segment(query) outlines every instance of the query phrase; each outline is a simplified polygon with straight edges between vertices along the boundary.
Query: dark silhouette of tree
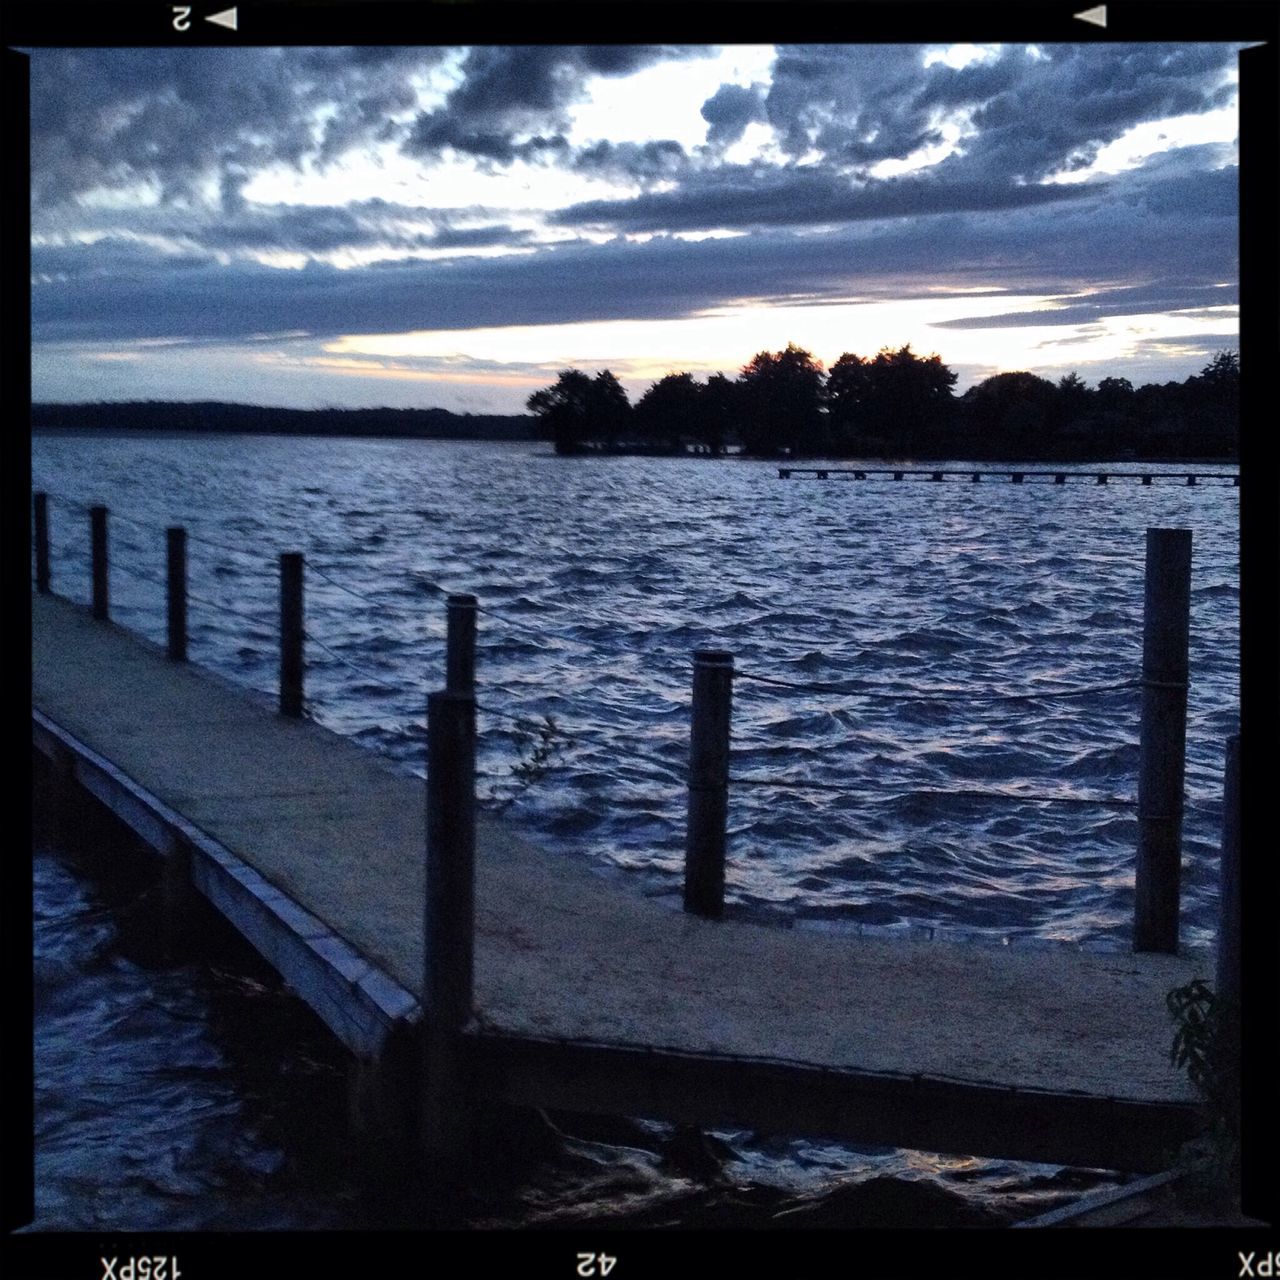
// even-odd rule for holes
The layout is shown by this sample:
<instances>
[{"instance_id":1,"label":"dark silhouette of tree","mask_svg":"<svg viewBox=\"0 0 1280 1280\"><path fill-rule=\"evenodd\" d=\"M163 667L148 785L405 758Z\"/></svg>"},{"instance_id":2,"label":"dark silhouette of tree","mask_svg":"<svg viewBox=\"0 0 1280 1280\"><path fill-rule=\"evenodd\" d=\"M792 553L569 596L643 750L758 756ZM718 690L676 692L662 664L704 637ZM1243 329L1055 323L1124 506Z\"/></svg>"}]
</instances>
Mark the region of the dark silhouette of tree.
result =
<instances>
[{"instance_id":1,"label":"dark silhouette of tree","mask_svg":"<svg viewBox=\"0 0 1280 1280\"><path fill-rule=\"evenodd\" d=\"M605 370L597 374L591 384L588 413L589 431L592 436L609 444L614 444L628 434L632 409L625 390L611 371Z\"/></svg>"},{"instance_id":2,"label":"dark silhouette of tree","mask_svg":"<svg viewBox=\"0 0 1280 1280\"><path fill-rule=\"evenodd\" d=\"M590 376L578 369L561 370L554 385L533 393L526 402L526 407L543 420L547 433L553 441L557 453L570 453L581 447L589 432L589 423L593 402L593 385Z\"/></svg>"},{"instance_id":3,"label":"dark silhouette of tree","mask_svg":"<svg viewBox=\"0 0 1280 1280\"><path fill-rule=\"evenodd\" d=\"M1239 354L1234 350L1223 350L1216 353L1209 363L1200 373L1199 378L1207 385L1230 392L1238 391L1240 371L1239 364Z\"/></svg>"},{"instance_id":4,"label":"dark silhouette of tree","mask_svg":"<svg viewBox=\"0 0 1280 1280\"><path fill-rule=\"evenodd\" d=\"M856 449L860 434L865 430L868 403L873 389L873 379L869 361L855 354L843 353L832 366L828 374L826 390L829 425L834 447L838 452L851 452Z\"/></svg>"},{"instance_id":5,"label":"dark silhouette of tree","mask_svg":"<svg viewBox=\"0 0 1280 1280\"><path fill-rule=\"evenodd\" d=\"M1097 390L1098 401L1103 410L1123 410L1129 407L1134 391L1133 386L1129 379L1122 377L1106 377L1099 382Z\"/></svg>"},{"instance_id":6,"label":"dark silhouette of tree","mask_svg":"<svg viewBox=\"0 0 1280 1280\"><path fill-rule=\"evenodd\" d=\"M1072 432L1085 422L1091 411L1093 394L1084 381L1077 372L1073 371L1059 379L1057 385L1057 426L1060 431Z\"/></svg>"},{"instance_id":7,"label":"dark silhouette of tree","mask_svg":"<svg viewBox=\"0 0 1280 1280\"><path fill-rule=\"evenodd\" d=\"M1035 456L1043 451L1044 438L1054 421L1059 400L1059 392L1052 382L1029 372L1015 371L995 375L970 388L962 398L967 420L967 434L982 445L1002 451L1020 452L1025 456Z\"/></svg>"},{"instance_id":8,"label":"dark silhouette of tree","mask_svg":"<svg viewBox=\"0 0 1280 1280\"><path fill-rule=\"evenodd\" d=\"M790 342L783 352L759 352L743 369L739 379L743 394L741 432L744 449L750 453L763 456L776 456L786 452L801 455L819 452L823 444L823 368L810 353Z\"/></svg>"},{"instance_id":9,"label":"dark silhouette of tree","mask_svg":"<svg viewBox=\"0 0 1280 1280\"><path fill-rule=\"evenodd\" d=\"M1239 394L1239 355L1234 349L1217 352L1199 374L1188 379L1181 388L1194 434L1194 447L1206 453L1218 456L1233 456L1238 453L1240 403Z\"/></svg>"},{"instance_id":10,"label":"dark silhouette of tree","mask_svg":"<svg viewBox=\"0 0 1280 1280\"><path fill-rule=\"evenodd\" d=\"M740 385L720 372L710 376L700 393L699 438L715 455L723 453L728 439L739 436L739 423L743 412L742 405L743 393Z\"/></svg>"},{"instance_id":11,"label":"dark silhouette of tree","mask_svg":"<svg viewBox=\"0 0 1280 1280\"><path fill-rule=\"evenodd\" d=\"M635 417L639 432L645 440L664 443L674 451L686 440L696 439L702 435L702 403L704 391L689 372L667 374L647 389L635 407Z\"/></svg>"},{"instance_id":12,"label":"dark silhouette of tree","mask_svg":"<svg viewBox=\"0 0 1280 1280\"><path fill-rule=\"evenodd\" d=\"M901 349L882 348L868 365L869 391L865 398L863 417L868 429L894 450L927 449L940 446L953 417L953 387L958 378L935 353L927 357L917 356L906 343Z\"/></svg>"}]
</instances>

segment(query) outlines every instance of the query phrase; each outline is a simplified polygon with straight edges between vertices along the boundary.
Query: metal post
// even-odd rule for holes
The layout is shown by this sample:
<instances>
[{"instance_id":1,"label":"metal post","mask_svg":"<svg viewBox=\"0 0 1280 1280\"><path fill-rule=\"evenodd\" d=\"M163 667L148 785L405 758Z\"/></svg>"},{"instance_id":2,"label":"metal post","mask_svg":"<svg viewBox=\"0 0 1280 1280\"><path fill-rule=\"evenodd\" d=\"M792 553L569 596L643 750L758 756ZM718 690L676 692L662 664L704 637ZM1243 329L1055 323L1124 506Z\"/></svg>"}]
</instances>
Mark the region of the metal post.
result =
<instances>
[{"instance_id":1,"label":"metal post","mask_svg":"<svg viewBox=\"0 0 1280 1280\"><path fill-rule=\"evenodd\" d=\"M37 591L42 594L50 594L50 569L49 546L48 509L47 493L39 492L34 495L34 519L36 578Z\"/></svg>"},{"instance_id":2,"label":"metal post","mask_svg":"<svg viewBox=\"0 0 1280 1280\"><path fill-rule=\"evenodd\" d=\"M1215 987L1218 999L1231 1016L1238 1016L1240 1000L1240 928L1241 924L1239 755L1240 737L1238 733L1227 738L1224 776L1217 959Z\"/></svg>"},{"instance_id":3,"label":"metal post","mask_svg":"<svg viewBox=\"0 0 1280 1280\"><path fill-rule=\"evenodd\" d=\"M426 1154L441 1182L451 1182L466 1160L468 1123L459 1050L460 1033L471 1015L473 994L475 805L475 706L473 697L447 690L429 694L427 713L426 843L423 992L425 1041L422 1131Z\"/></svg>"},{"instance_id":4,"label":"metal post","mask_svg":"<svg viewBox=\"0 0 1280 1280\"><path fill-rule=\"evenodd\" d=\"M169 659L176 661L187 661L187 579L186 530L181 527L169 527L167 531L167 630Z\"/></svg>"},{"instance_id":5,"label":"metal post","mask_svg":"<svg viewBox=\"0 0 1280 1280\"><path fill-rule=\"evenodd\" d=\"M717 920L723 916L728 795L728 777L733 670L733 654L720 650L699 650L694 653L684 895L685 911Z\"/></svg>"},{"instance_id":6,"label":"metal post","mask_svg":"<svg viewBox=\"0 0 1280 1280\"><path fill-rule=\"evenodd\" d=\"M446 662L446 689L451 692L469 695L474 694L475 680L475 655L477 599L473 594L450 594L447 599Z\"/></svg>"},{"instance_id":7,"label":"metal post","mask_svg":"<svg viewBox=\"0 0 1280 1280\"><path fill-rule=\"evenodd\" d=\"M107 519L108 510L105 506L90 507L91 537L92 615L96 620L105 621L109 618L108 551Z\"/></svg>"},{"instance_id":8,"label":"metal post","mask_svg":"<svg viewBox=\"0 0 1280 1280\"><path fill-rule=\"evenodd\" d=\"M1139 823L1133 950L1177 953L1180 876L1187 693L1192 533L1184 529L1147 529L1138 808Z\"/></svg>"},{"instance_id":9,"label":"metal post","mask_svg":"<svg viewBox=\"0 0 1280 1280\"><path fill-rule=\"evenodd\" d=\"M303 589L303 553L281 553L279 558L280 570L280 679L279 706L282 715L299 719L303 714L304 654Z\"/></svg>"}]
</instances>

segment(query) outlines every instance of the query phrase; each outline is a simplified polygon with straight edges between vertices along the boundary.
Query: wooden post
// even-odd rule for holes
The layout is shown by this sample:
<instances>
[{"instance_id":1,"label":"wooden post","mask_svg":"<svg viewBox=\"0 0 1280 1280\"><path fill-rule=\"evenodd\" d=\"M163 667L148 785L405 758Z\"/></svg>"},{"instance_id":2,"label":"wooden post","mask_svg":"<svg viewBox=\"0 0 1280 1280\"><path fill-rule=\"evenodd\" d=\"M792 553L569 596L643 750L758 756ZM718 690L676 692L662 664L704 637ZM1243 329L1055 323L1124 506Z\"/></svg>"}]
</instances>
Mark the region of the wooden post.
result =
<instances>
[{"instance_id":1,"label":"wooden post","mask_svg":"<svg viewBox=\"0 0 1280 1280\"><path fill-rule=\"evenodd\" d=\"M34 495L34 525L36 572L36 583L37 591L42 594L50 594L50 567L47 493L39 492Z\"/></svg>"},{"instance_id":2,"label":"wooden post","mask_svg":"<svg viewBox=\"0 0 1280 1280\"><path fill-rule=\"evenodd\" d=\"M105 621L109 618L108 551L107 520L108 509L104 506L90 507L91 539L92 615L96 620Z\"/></svg>"},{"instance_id":3,"label":"wooden post","mask_svg":"<svg viewBox=\"0 0 1280 1280\"><path fill-rule=\"evenodd\" d=\"M1241 961L1240 835L1239 760L1240 734L1236 733L1227 739L1224 775L1219 904L1219 920L1215 987L1217 997L1230 1017L1239 1014Z\"/></svg>"},{"instance_id":4,"label":"wooden post","mask_svg":"<svg viewBox=\"0 0 1280 1280\"><path fill-rule=\"evenodd\" d=\"M168 527L167 532L167 622L168 656L171 660L185 662L187 658L187 579L186 530L181 527Z\"/></svg>"},{"instance_id":5,"label":"wooden post","mask_svg":"<svg viewBox=\"0 0 1280 1280\"><path fill-rule=\"evenodd\" d=\"M426 1155L439 1183L454 1182L466 1164L469 1125L460 1057L460 1034L471 1015L473 998L475 807L475 698L447 690L429 694L427 713L426 854L423 958L424 1078L422 1097L422 1136Z\"/></svg>"},{"instance_id":6,"label":"wooden post","mask_svg":"<svg viewBox=\"0 0 1280 1280\"><path fill-rule=\"evenodd\" d=\"M472 695L475 687L475 655L477 600L473 594L450 594L447 598L446 659L446 688L449 692Z\"/></svg>"},{"instance_id":7,"label":"wooden post","mask_svg":"<svg viewBox=\"0 0 1280 1280\"><path fill-rule=\"evenodd\" d=\"M1065 485L1066 481L1066 473L1056 473L1054 483L1057 485Z\"/></svg>"},{"instance_id":8,"label":"wooden post","mask_svg":"<svg viewBox=\"0 0 1280 1280\"><path fill-rule=\"evenodd\" d=\"M1179 904L1187 693L1192 533L1185 529L1147 529L1138 808L1139 821L1133 950L1177 953Z\"/></svg>"},{"instance_id":9,"label":"wooden post","mask_svg":"<svg viewBox=\"0 0 1280 1280\"><path fill-rule=\"evenodd\" d=\"M699 650L694 653L684 895L684 911L717 920L723 916L728 795L728 777L733 669L733 654L720 650Z\"/></svg>"},{"instance_id":10,"label":"wooden post","mask_svg":"<svg viewBox=\"0 0 1280 1280\"><path fill-rule=\"evenodd\" d=\"M893 475L894 481L903 481L903 471L894 471Z\"/></svg>"},{"instance_id":11,"label":"wooden post","mask_svg":"<svg viewBox=\"0 0 1280 1280\"><path fill-rule=\"evenodd\" d=\"M943 480L943 472L939 471L931 473L931 481L940 482Z\"/></svg>"},{"instance_id":12,"label":"wooden post","mask_svg":"<svg viewBox=\"0 0 1280 1280\"><path fill-rule=\"evenodd\" d=\"M1098 473L1096 480L1097 485L1106 485L1108 482L1108 475L1105 473Z\"/></svg>"},{"instance_id":13,"label":"wooden post","mask_svg":"<svg viewBox=\"0 0 1280 1280\"><path fill-rule=\"evenodd\" d=\"M1024 474L1020 472L1013 472L1011 475L1011 482L1015 484L1022 484L1024 481Z\"/></svg>"},{"instance_id":14,"label":"wooden post","mask_svg":"<svg viewBox=\"0 0 1280 1280\"><path fill-rule=\"evenodd\" d=\"M1152 478L1150 474L1142 474L1142 484L1149 487L1152 483Z\"/></svg>"},{"instance_id":15,"label":"wooden post","mask_svg":"<svg viewBox=\"0 0 1280 1280\"><path fill-rule=\"evenodd\" d=\"M976 483L980 482L983 474L979 471L974 471L971 476L971 482Z\"/></svg>"},{"instance_id":16,"label":"wooden post","mask_svg":"<svg viewBox=\"0 0 1280 1280\"><path fill-rule=\"evenodd\" d=\"M280 673L279 706L281 715L298 718L303 715L304 655L303 587L303 554L296 553L280 553Z\"/></svg>"}]
</instances>

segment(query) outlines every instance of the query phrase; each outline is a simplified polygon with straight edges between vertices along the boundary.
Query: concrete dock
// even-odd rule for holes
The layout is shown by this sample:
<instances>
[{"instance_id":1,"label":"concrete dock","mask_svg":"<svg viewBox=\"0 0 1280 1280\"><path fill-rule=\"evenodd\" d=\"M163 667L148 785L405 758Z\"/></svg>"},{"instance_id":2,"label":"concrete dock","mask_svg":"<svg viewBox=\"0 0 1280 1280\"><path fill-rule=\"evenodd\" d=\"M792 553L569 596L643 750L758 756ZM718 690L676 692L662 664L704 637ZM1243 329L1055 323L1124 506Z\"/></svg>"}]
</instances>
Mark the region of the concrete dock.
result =
<instances>
[{"instance_id":1,"label":"concrete dock","mask_svg":"<svg viewBox=\"0 0 1280 1280\"><path fill-rule=\"evenodd\" d=\"M1184 1075L1170 1066L1166 992L1213 969L1208 955L1108 954L828 935L699 918L662 907L527 841L497 822L481 819L477 830L474 1012L462 1044L465 1074L476 1098L848 1139L932 1150L1144 1171L1162 1168L1193 1125L1194 1094ZM88 790L117 814L250 940L363 1063L373 1064L413 1040L423 986L424 787L370 753L313 723L279 716L273 707L55 596L33 595L33 743L66 782Z\"/></svg>"}]
</instances>

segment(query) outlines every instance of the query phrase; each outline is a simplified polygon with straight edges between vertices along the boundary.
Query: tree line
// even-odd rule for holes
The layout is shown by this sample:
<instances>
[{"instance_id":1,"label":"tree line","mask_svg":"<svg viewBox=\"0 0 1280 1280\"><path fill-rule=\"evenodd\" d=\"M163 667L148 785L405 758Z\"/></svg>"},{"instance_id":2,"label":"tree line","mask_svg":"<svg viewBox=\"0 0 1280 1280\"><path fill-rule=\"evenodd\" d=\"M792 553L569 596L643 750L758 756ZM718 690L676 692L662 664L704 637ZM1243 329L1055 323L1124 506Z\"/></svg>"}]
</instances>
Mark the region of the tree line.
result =
<instances>
[{"instance_id":1,"label":"tree line","mask_svg":"<svg viewBox=\"0 0 1280 1280\"><path fill-rule=\"evenodd\" d=\"M920 356L909 347L884 348L871 358L844 352L827 371L808 351L790 343L783 351L757 353L733 380L717 372L701 383L689 372L673 372L652 383L633 406L617 377L607 369L592 376L578 369L562 370L554 384L532 394L526 404L558 452L723 453L731 446L758 457L1011 458L1086 460L1105 458L1235 458L1238 451L1239 353L1221 350L1199 373L1183 381L1134 387L1126 377L1106 377L1092 388L1074 371L1054 382L1029 372L999 373L955 396L956 374L935 354Z\"/></svg>"},{"instance_id":2,"label":"tree line","mask_svg":"<svg viewBox=\"0 0 1280 1280\"><path fill-rule=\"evenodd\" d=\"M457 414L441 408L282 408L220 402L118 401L74 404L42 403L31 405L31 426L36 429L127 430L438 439L533 440L539 438L536 422L526 415L485 415Z\"/></svg>"}]
</instances>

